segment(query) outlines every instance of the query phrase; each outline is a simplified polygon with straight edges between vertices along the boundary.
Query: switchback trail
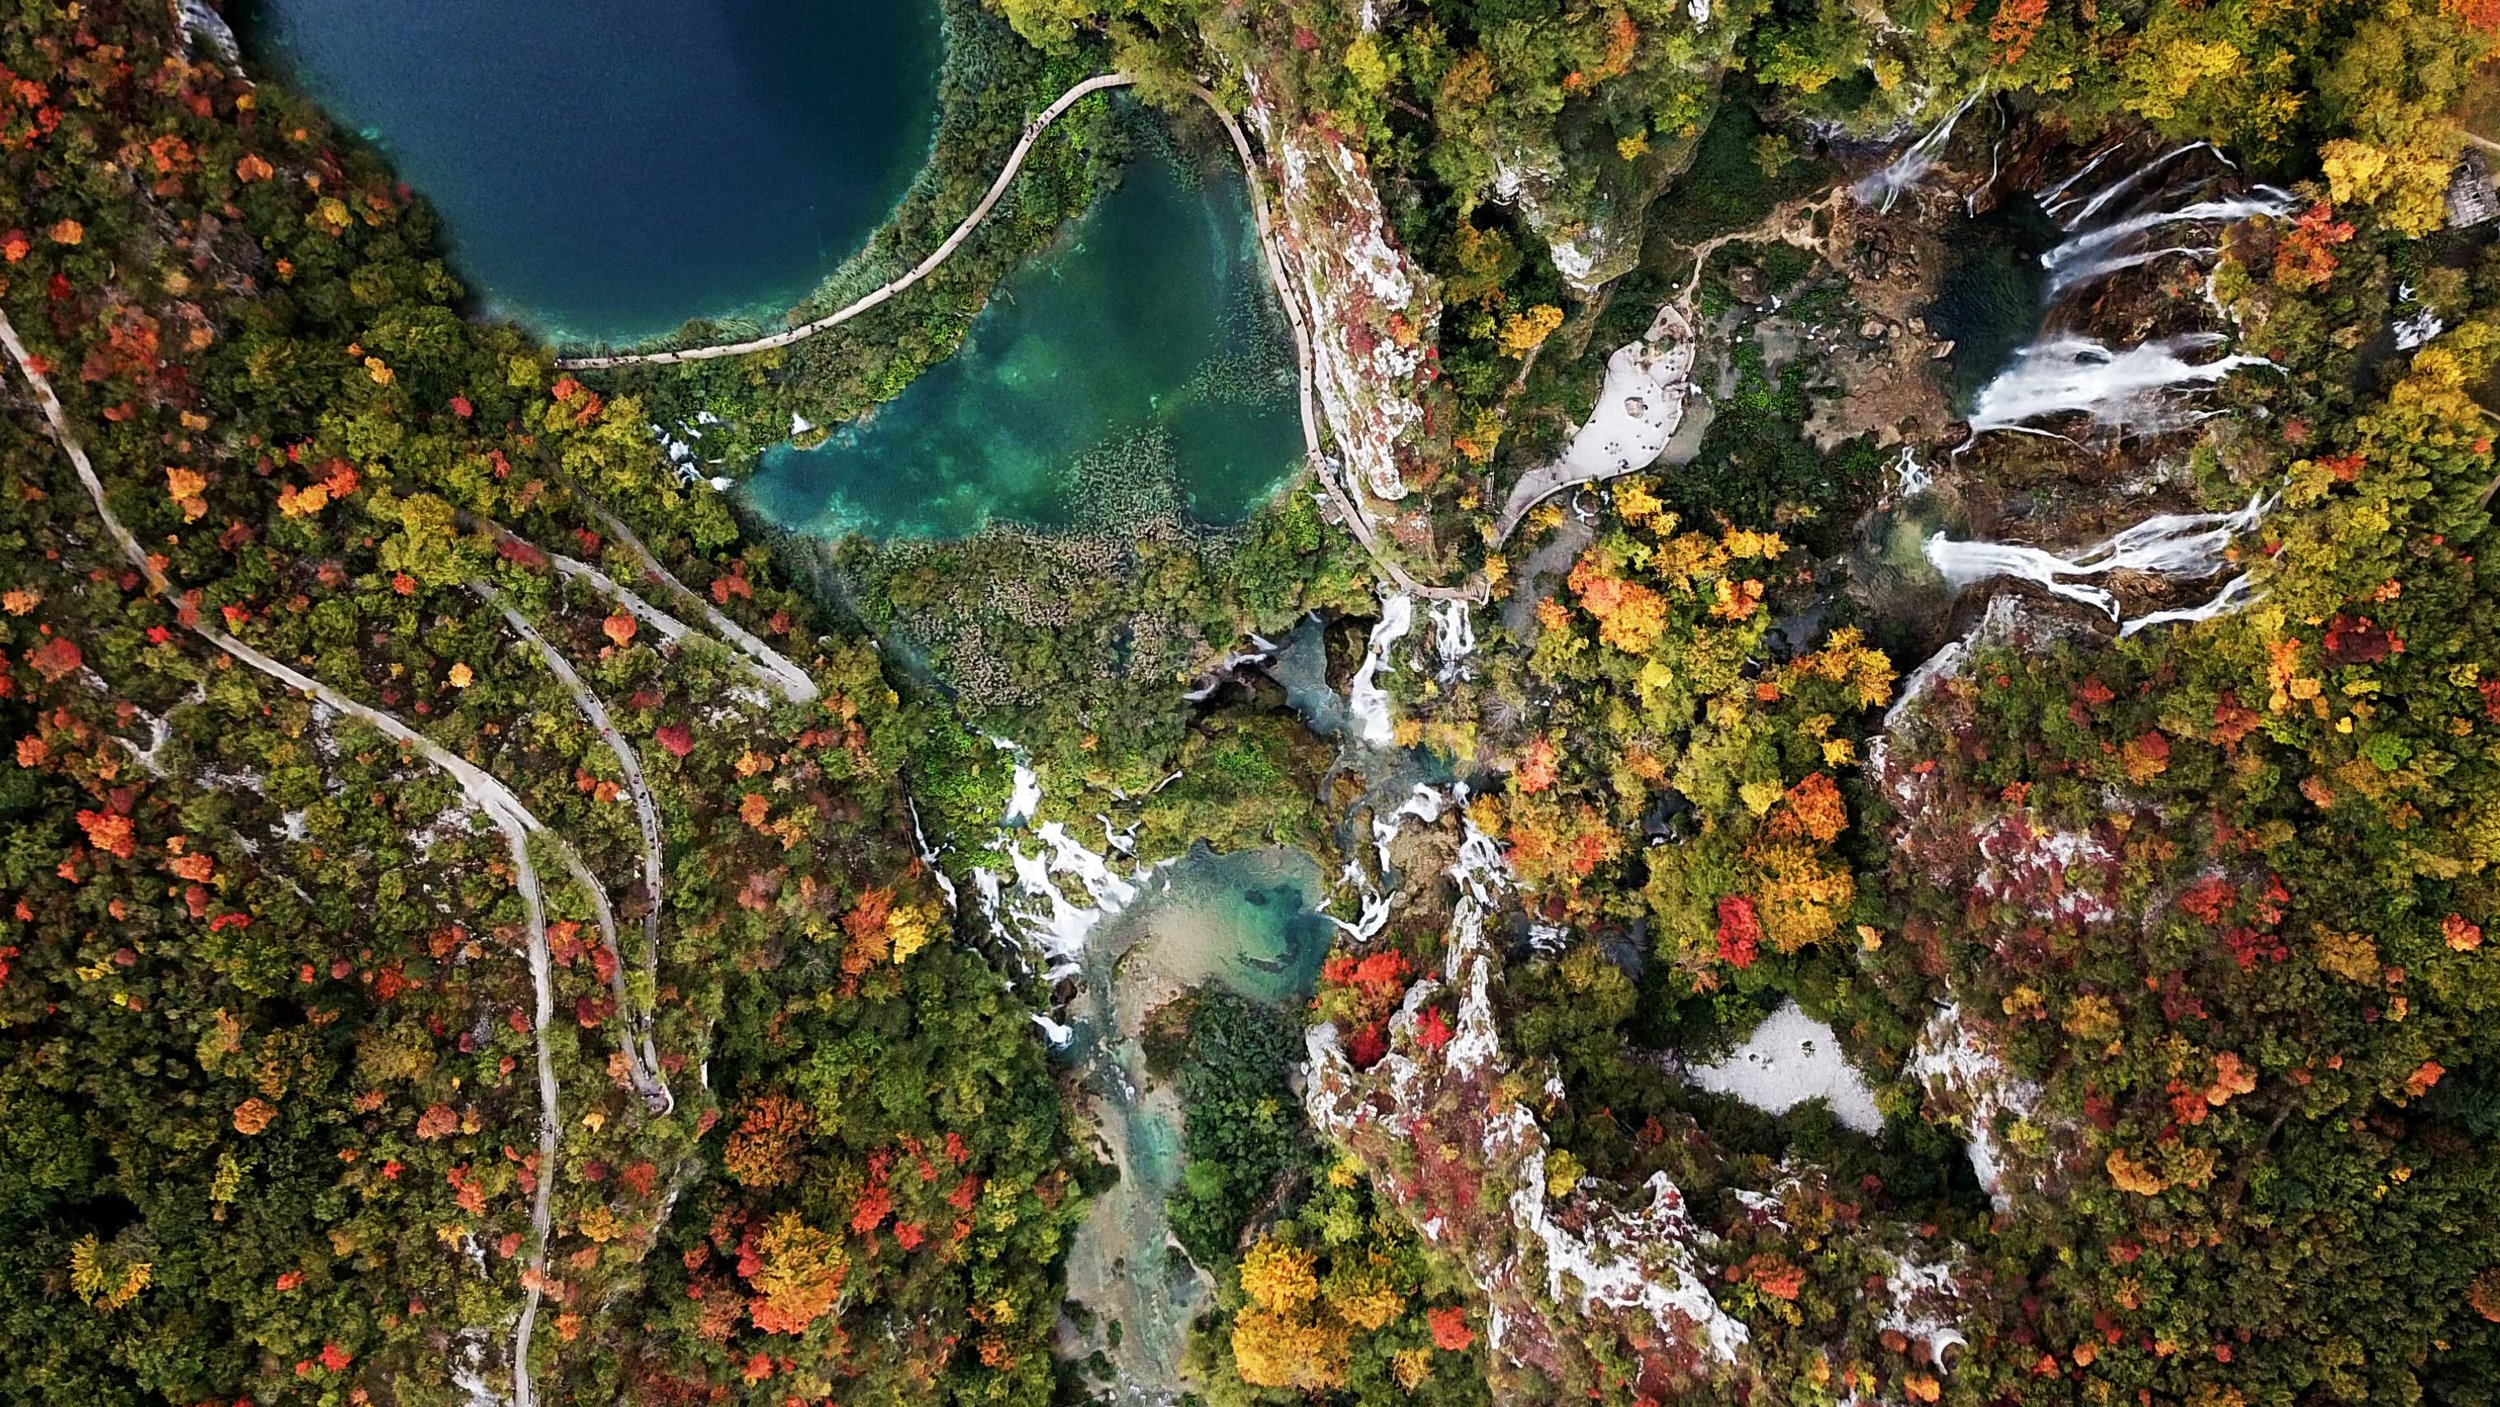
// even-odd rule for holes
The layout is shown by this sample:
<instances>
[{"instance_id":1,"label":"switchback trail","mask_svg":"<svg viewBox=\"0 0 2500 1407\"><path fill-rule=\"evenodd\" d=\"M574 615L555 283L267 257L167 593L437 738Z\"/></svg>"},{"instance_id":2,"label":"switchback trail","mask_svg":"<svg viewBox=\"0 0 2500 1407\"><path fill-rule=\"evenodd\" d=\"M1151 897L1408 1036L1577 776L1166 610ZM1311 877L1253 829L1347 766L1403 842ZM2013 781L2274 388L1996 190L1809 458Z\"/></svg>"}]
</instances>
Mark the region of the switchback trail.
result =
<instances>
[{"instance_id":1,"label":"switchback trail","mask_svg":"<svg viewBox=\"0 0 2500 1407\"><path fill-rule=\"evenodd\" d=\"M662 899L662 831L655 802L645 782L637 751L614 725L603 704L564 655L529 622L502 592L481 581L472 581L470 591L498 609L512 629L534 647L541 660L573 697L577 707L615 756L626 789L633 802L643 843L643 865L646 893L641 968L655 993L658 937ZM638 1007L630 995L612 913L603 904L597 914L611 966L611 988L625 1029L621 1043L634 1087L656 1114L674 1107L652 1040L656 1014L647 1006ZM567 852L568 867L588 873L576 855Z\"/></svg>"},{"instance_id":2,"label":"switchback trail","mask_svg":"<svg viewBox=\"0 0 2500 1407\"><path fill-rule=\"evenodd\" d=\"M806 671L762 641L669 572L626 523L607 510L592 503L591 508L613 537L640 559L646 579L668 587L684 601L695 605L725 641L743 653L759 676L776 686L791 703L808 703L819 697L818 687Z\"/></svg>"},{"instance_id":3,"label":"switchback trail","mask_svg":"<svg viewBox=\"0 0 2500 1407\"><path fill-rule=\"evenodd\" d=\"M544 1283L560 1122L558 1087L547 1032L555 1017L542 887L528 848L533 835L551 834L504 783L399 721L277 661L223 631L201 624L195 612L181 611L176 617L185 628L243 664L366 724L422 756L453 778L465 795L506 837L527 919L527 956L533 984L533 1026L540 1104L537 1177L532 1199L532 1238L521 1312L516 1322L511 1349L515 1407L535 1407L534 1383L529 1373L529 1347ZM109 534L158 596L176 602L181 595L109 506L104 487L47 376L36 364L6 314L0 311L0 341L30 387L52 438L70 461ZM595 879L576 867L576 875L603 909L607 902Z\"/></svg>"}]
</instances>

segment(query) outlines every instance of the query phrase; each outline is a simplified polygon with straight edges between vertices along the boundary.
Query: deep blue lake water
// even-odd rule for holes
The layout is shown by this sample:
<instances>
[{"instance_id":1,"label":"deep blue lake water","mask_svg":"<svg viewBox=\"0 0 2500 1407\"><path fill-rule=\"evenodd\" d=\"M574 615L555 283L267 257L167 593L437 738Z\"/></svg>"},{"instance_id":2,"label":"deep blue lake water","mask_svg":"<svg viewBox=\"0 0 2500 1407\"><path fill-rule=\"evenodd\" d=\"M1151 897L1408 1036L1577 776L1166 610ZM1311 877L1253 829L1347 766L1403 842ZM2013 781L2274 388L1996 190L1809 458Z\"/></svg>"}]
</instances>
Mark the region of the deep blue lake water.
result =
<instances>
[{"instance_id":1,"label":"deep blue lake water","mask_svg":"<svg viewBox=\"0 0 2500 1407\"><path fill-rule=\"evenodd\" d=\"M404 177L442 212L459 271L487 308L557 338L626 342L668 332L694 316L773 315L798 300L865 240L923 164L932 127L941 43L937 7L928 0L607 0L588 6L543 0L254 0L243 28L252 62L275 67L381 146Z\"/></svg>"}]
</instances>

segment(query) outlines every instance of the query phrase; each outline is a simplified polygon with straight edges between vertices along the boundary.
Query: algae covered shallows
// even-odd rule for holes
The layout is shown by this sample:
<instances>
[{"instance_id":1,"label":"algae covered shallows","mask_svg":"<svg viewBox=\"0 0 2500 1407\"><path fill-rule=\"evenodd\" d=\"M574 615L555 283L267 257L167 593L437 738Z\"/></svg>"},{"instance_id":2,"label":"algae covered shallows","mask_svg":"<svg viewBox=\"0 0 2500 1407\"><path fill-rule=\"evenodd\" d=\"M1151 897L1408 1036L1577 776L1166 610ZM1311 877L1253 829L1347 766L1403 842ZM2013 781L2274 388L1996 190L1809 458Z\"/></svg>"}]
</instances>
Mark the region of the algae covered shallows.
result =
<instances>
[{"instance_id":1,"label":"algae covered shallows","mask_svg":"<svg viewBox=\"0 0 2500 1407\"><path fill-rule=\"evenodd\" d=\"M1152 156L1135 163L1049 251L1005 280L952 356L923 372L897 398L803 449L787 442L768 451L746 491L750 505L776 524L821 537L966 538L995 524L1130 537L1148 519L1231 525L1253 513L1302 463L1293 359L1266 281L1243 179L1228 167L1189 168Z\"/></svg>"}]
</instances>

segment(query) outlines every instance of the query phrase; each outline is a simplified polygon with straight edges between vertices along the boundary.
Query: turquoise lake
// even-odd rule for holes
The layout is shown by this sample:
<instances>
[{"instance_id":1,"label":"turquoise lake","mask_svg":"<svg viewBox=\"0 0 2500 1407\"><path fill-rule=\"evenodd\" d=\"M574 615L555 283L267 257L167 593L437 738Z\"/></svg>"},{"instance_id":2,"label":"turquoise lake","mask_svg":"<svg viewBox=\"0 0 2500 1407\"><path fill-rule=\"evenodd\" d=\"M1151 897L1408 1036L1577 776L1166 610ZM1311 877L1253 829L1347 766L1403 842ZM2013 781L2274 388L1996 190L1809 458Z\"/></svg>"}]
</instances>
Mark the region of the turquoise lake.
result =
<instances>
[{"instance_id":1,"label":"turquoise lake","mask_svg":"<svg viewBox=\"0 0 2500 1407\"><path fill-rule=\"evenodd\" d=\"M251 62L274 67L384 149L402 176L441 212L459 271L488 313L517 319L551 338L625 343L673 331L691 317L770 316L794 303L866 240L926 160L942 46L937 6L927 0L609 0L594 6L516 0L253 0L241 25Z\"/></svg>"},{"instance_id":2,"label":"turquoise lake","mask_svg":"<svg viewBox=\"0 0 2500 1407\"><path fill-rule=\"evenodd\" d=\"M1046 528L1110 527L1162 502L1203 523L1230 524L1249 516L1299 463L1302 447L1290 343L1267 282L1244 185L1229 165L1203 171L1160 156L1144 156L1046 253L1003 283L960 350L862 421L838 428L820 446L772 450L745 489L753 506L776 523L818 536L964 537L996 518Z\"/></svg>"}]
</instances>

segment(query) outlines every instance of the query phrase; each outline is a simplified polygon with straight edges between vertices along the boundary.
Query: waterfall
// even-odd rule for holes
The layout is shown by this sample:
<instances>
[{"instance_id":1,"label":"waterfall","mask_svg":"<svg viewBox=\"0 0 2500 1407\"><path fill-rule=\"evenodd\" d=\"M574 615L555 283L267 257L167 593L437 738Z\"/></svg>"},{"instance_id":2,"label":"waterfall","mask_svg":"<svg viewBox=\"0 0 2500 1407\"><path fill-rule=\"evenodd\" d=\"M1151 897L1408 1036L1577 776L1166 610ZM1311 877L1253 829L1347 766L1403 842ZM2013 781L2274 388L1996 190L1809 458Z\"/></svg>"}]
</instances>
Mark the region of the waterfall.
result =
<instances>
[{"instance_id":1,"label":"waterfall","mask_svg":"<svg viewBox=\"0 0 2500 1407\"><path fill-rule=\"evenodd\" d=\"M2053 185L2037 193L2035 199L2044 211L2054 215L2055 206L2065 203L2065 193L2075 184L2090 174L2117 152L2120 148L2112 145L2091 158L2081 167Z\"/></svg>"},{"instance_id":2,"label":"waterfall","mask_svg":"<svg viewBox=\"0 0 2500 1407\"><path fill-rule=\"evenodd\" d=\"M1372 747L1387 747L1395 741L1387 693L1377 681L1380 672L1388 663L1388 651L1413 628L1414 598L1401 592L1382 597L1382 617L1370 634L1365 658L1349 685L1346 710L1355 723L1354 738Z\"/></svg>"},{"instance_id":3,"label":"waterfall","mask_svg":"<svg viewBox=\"0 0 2500 1407\"><path fill-rule=\"evenodd\" d=\"M2055 208L2084 197L2063 195L2069 187L2117 149L2105 153L2071 177L2040 197L2041 207L2059 221L2061 227L2071 230L2096 214L2118 196L2133 188L2142 179L2192 151L2211 148L2209 143L2197 142L2177 147L2124 174L2087 200L2080 211L2070 218L2058 216Z\"/></svg>"},{"instance_id":4,"label":"waterfall","mask_svg":"<svg viewBox=\"0 0 2500 1407\"><path fill-rule=\"evenodd\" d=\"M1469 603L1463 599L1452 599L1436 605L1430 612L1435 628L1435 647L1438 658L1437 682L1445 686L1454 683L1467 672L1467 661L1476 647Z\"/></svg>"},{"instance_id":5,"label":"waterfall","mask_svg":"<svg viewBox=\"0 0 2500 1407\"><path fill-rule=\"evenodd\" d=\"M2243 573L2229 580L2213 598L2197 606L2156 611L2123 623L2120 634L2123 639L2153 625L2202 622L2225 614L2256 599L2250 575Z\"/></svg>"},{"instance_id":6,"label":"waterfall","mask_svg":"<svg viewBox=\"0 0 2500 1407\"><path fill-rule=\"evenodd\" d=\"M2264 358L2236 354L2191 362L2187 354L2217 348L2227 340L2214 332L2173 336L2121 350L2075 332L2052 332L2025 348L1980 391L1970 416L1972 439L1993 429L2050 435L2038 422L2058 415L2085 414L2095 430L2117 435L2166 433L2195 423L2206 414L2181 403L2185 395L2217 385L2237 369L2273 365ZM2148 177L2201 150L2226 168L2229 161L2206 142L2173 147L2085 194L2084 179L2120 153L2121 147L2107 148L2035 197L2068 233L2063 243L2041 256L2051 302L2087 283L2168 257L2210 258L2220 242L2152 242L2146 236L2178 225L2214 227L2257 216L2282 216L2298 203L2288 192L2261 185L2240 196L2205 194L2220 172L2172 182L2168 188L2122 207L2116 203L2142 187Z\"/></svg>"},{"instance_id":7,"label":"waterfall","mask_svg":"<svg viewBox=\"0 0 2500 1407\"><path fill-rule=\"evenodd\" d=\"M2439 336L2445 329L2445 322L2429 307L2418 307L2415 311L2395 323L2392 329L2396 348L2400 351L2415 350ZM2397 292L2397 300L2400 305L2413 303L2416 296L2411 283L2400 283Z\"/></svg>"},{"instance_id":8,"label":"waterfall","mask_svg":"<svg viewBox=\"0 0 2500 1407\"><path fill-rule=\"evenodd\" d=\"M1876 207L1881 212L1889 213L1901 194L1925 176L1949 140L1958 121L1974 106L1985 91L1984 87L1973 91L1934 128L1914 142L1889 164L1859 181L1852 189L1859 203Z\"/></svg>"},{"instance_id":9,"label":"waterfall","mask_svg":"<svg viewBox=\"0 0 2500 1407\"><path fill-rule=\"evenodd\" d=\"M2181 409L2169 393L2181 388L2211 387L2239 368L2275 365L2263 357L2235 354L2200 363L2187 361L2182 353L2219 346L2227 339L2218 334L2198 333L2165 338L2117 352L2097 340L2073 336L2055 337L2021 351L2013 364L1982 388L1970 418L1972 438L1999 429L2046 435L2028 422L2066 413L2086 413L2095 428L2118 433L2159 433L2192 423L2202 415Z\"/></svg>"},{"instance_id":10,"label":"waterfall","mask_svg":"<svg viewBox=\"0 0 2500 1407\"><path fill-rule=\"evenodd\" d=\"M1932 470L1920 461L1913 446L1905 443L1901 446L1895 461L1889 468L1890 483L1884 495L1887 502L1902 502L1927 491L1932 486Z\"/></svg>"},{"instance_id":11,"label":"waterfall","mask_svg":"<svg viewBox=\"0 0 2500 1407\"><path fill-rule=\"evenodd\" d=\"M2272 504L2258 495L2240 510L2226 513L2162 514L2146 519L2068 557L2025 545L1952 540L1940 531L1925 542L1925 556L1951 586L1958 588L2001 576L2030 581L2057 596L2092 607L2122 624L2125 635L2152 624L2208 619L2244 603L2250 591L2244 574L2203 606L2154 613L2127 623L2114 593L2073 579L2104 578L2121 571L2189 580L2211 577L2225 565L2231 542L2253 529Z\"/></svg>"},{"instance_id":12,"label":"waterfall","mask_svg":"<svg viewBox=\"0 0 2500 1407\"><path fill-rule=\"evenodd\" d=\"M1976 217L1978 199L1993 189L2002 171L2001 157L2006 138L2001 134L1990 149L1991 164L1988 176L1980 185L1966 193L1964 199L1966 217Z\"/></svg>"},{"instance_id":13,"label":"waterfall","mask_svg":"<svg viewBox=\"0 0 2500 1407\"><path fill-rule=\"evenodd\" d=\"M2171 251L2112 253L2114 247L2131 237L2165 225L2203 221L2226 223L2261 215L2278 216L2289 212L2297 202L2288 193L2261 185L2251 197L2200 200L2174 210L2145 212L2077 236L2042 256L2042 265L2052 271L2050 291L2052 297L2068 288ZM2212 253L2210 249L2200 248L2175 252ZM2089 215L2106 194L2085 210Z\"/></svg>"}]
</instances>

